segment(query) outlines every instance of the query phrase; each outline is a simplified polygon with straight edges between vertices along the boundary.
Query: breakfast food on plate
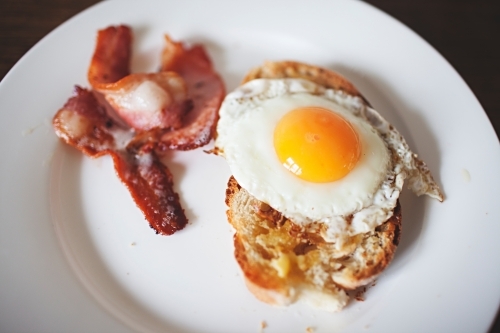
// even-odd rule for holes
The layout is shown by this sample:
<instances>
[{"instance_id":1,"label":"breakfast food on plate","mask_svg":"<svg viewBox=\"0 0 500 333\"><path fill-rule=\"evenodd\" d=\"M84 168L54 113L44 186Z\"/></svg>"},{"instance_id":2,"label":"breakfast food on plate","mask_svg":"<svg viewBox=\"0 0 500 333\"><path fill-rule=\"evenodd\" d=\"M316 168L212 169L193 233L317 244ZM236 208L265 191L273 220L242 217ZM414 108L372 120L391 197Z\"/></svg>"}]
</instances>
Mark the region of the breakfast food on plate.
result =
<instances>
[{"instance_id":1,"label":"breakfast food on plate","mask_svg":"<svg viewBox=\"0 0 500 333\"><path fill-rule=\"evenodd\" d=\"M57 135L68 144L75 147L90 157L111 155L118 176L128 189L137 205L143 212L150 225L157 233L169 235L185 227L187 219L179 201L179 196L173 189L173 178L167 167L159 159L168 150L189 150L203 146L213 138L218 117L218 109L225 94L223 82L215 71L207 54L202 45L187 46L166 36L164 49L161 55L161 70L155 73L130 73L132 31L127 25L109 27L98 32L97 43L88 72L88 81L93 89L87 89L77 86L73 95L56 114L53 119L53 126Z\"/></svg>"},{"instance_id":2,"label":"breakfast food on plate","mask_svg":"<svg viewBox=\"0 0 500 333\"><path fill-rule=\"evenodd\" d=\"M406 180L410 189L418 195L425 194L442 201L444 197L425 164L412 152L399 132L376 112L352 84L335 72L302 63L286 62L268 62L248 73L241 86L227 96L221 106L214 151L225 158L232 172L226 190L227 218L235 229L234 242L236 259L242 270L249 290L260 300L275 305L286 305L300 300L329 311L339 311L349 302L349 291L369 284L386 268L392 259L400 238L402 215L398 197Z\"/></svg>"}]
</instances>

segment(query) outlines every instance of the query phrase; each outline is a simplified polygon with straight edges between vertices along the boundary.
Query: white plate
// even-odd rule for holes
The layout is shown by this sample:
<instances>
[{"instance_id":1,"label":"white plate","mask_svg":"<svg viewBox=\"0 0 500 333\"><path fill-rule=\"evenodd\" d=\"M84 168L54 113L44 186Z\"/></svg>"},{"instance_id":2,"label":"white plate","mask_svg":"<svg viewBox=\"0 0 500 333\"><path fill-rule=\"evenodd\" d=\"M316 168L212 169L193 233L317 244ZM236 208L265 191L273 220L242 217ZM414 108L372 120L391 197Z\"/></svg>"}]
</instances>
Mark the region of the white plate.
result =
<instances>
[{"instance_id":1,"label":"white plate","mask_svg":"<svg viewBox=\"0 0 500 333\"><path fill-rule=\"evenodd\" d=\"M262 322L268 323L265 332L305 332L309 326L316 332L487 332L500 301L500 205L500 151L497 138L478 101L453 68L421 38L395 20L364 3L355 1L267 1L145 1L106 1L74 17L44 38L13 68L0 85L1 150L0 251L0 332L259 332ZM74 84L87 86L86 73L98 29L123 22L135 29L133 70L154 70L158 65L163 33L168 32L175 38L204 43L231 91L249 68L269 59L295 59L336 69L352 80L379 111L401 130L414 150L427 162L447 196L444 204L406 192L402 196L404 226L402 242L392 265L367 292L365 302L354 302L338 315L319 312L298 304L282 310L259 303L246 289L232 254L232 231L225 218L224 191L229 171L223 159L197 151L172 153L168 160L191 225L171 237L156 236L150 228L115 175L110 158L91 160L59 141L51 130L50 119L69 97Z\"/></svg>"}]
</instances>

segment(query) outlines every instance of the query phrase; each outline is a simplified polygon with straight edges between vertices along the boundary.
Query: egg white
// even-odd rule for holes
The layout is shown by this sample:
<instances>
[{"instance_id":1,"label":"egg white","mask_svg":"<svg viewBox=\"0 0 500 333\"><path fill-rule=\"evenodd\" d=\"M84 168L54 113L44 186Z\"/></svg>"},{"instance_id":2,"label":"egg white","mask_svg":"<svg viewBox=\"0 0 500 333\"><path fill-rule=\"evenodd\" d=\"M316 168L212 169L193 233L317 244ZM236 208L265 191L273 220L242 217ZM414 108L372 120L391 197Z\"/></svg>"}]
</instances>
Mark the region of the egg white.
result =
<instances>
[{"instance_id":1,"label":"egg white","mask_svg":"<svg viewBox=\"0 0 500 333\"><path fill-rule=\"evenodd\" d=\"M418 174L414 159L416 155L411 152L401 135L374 110L367 107L361 99L339 91L331 90L302 79L257 79L246 83L228 95L221 106L215 145L227 161L237 182L257 199L266 203L297 224L307 225L313 222L324 222L329 227L324 237L330 241L345 241L348 237L373 230L391 216L406 177L411 173ZM319 106L338 113L351 123L358 134L362 147L362 154L354 169L346 176L338 181L327 183L313 183L301 179L287 170L278 159L273 142L274 129L279 120L289 111L304 106Z\"/></svg>"}]
</instances>

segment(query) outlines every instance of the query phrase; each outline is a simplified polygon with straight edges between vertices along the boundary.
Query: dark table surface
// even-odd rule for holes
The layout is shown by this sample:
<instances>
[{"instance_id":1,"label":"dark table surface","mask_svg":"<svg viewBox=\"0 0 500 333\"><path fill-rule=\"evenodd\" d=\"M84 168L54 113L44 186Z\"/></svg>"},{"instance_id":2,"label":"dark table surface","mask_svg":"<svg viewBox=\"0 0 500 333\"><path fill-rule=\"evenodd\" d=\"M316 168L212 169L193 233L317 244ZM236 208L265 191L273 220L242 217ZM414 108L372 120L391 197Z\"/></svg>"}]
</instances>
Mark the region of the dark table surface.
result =
<instances>
[{"instance_id":1,"label":"dark table surface","mask_svg":"<svg viewBox=\"0 0 500 333\"><path fill-rule=\"evenodd\" d=\"M500 1L496 0L367 0L367 2L384 11L408 26L426 40L445 57L464 79L472 90L484 108L498 136L500 132ZM32 46L53 29L69 18L99 1L93 0L0 0L0 80L4 77L11 68ZM490 332L500 332L500 320L498 316Z\"/></svg>"}]
</instances>

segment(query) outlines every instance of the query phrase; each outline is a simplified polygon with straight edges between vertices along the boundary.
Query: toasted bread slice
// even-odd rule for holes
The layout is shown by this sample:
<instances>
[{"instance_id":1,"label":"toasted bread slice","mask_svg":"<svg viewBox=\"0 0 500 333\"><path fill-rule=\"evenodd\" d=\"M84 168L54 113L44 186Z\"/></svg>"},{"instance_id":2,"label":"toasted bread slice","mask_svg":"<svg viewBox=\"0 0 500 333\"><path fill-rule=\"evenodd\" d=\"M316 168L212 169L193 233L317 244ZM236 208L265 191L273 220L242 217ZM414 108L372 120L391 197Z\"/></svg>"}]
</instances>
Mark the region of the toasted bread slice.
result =
<instances>
[{"instance_id":1,"label":"toasted bread slice","mask_svg":"<svg viewBox=\"0 0 500 333\"><path fill-rule=\"evenodd\" d=\"M335 248L334 244L326 242L320 235L309 228L305 229L282 217L275 211L252 196L231 177L226 190L227 218L236 231L234 237L235 257L243 272L249 290L259 299L270 304L284 306L301 299L319 308L330 311L338 311L346 305L349 298L346 292L370 283L384 270L391 261L399 241L401 228L401 211L398 203L391 218L372 232L352 237L351 242L345 246L341 254Z\"/></svg>"},{"instance_id":2,"label":"toasted bread slice","mask_svg":"<svg viewBox=\"0 0 500 333\"><path fill-rule=\"evenodd\" d=\"M327 242L321 235L322 228L327 228L319 222L304 226L296 224L250 194L231 176L228 183L226 192L227 218L236 231L234 237L235 257L243 272L248 289L260 300L273 305L284 306L300 300L305 301L316 307L329 311L339 311L347 304L350 298L348 292L372 282L391 262L400 239L401 227L401 212L399 201L393 212L392 217L373 231L353 236L340 250L334 243ZM244 79L243 83L260 78L300 78L309 80L325 87L343 91L350 95L359 97L368 105L367 101L351 83L337 73L313 66L289 61L282 62L267 62L262 66L250 71Z\"/></svg>"}]
</instances>

